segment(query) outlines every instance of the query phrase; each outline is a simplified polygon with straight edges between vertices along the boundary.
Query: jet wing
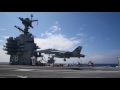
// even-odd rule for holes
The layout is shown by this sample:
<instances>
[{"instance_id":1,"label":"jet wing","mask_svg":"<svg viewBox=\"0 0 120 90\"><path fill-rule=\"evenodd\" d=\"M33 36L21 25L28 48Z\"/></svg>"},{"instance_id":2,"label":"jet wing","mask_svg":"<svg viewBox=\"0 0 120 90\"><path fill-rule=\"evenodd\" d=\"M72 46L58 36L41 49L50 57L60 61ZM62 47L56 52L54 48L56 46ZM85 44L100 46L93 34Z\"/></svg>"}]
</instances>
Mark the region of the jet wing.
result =
<instances>
[{"instance_id":1,"label":"jet wing","mask_svg":"<svg viewBox=\"0 0 120 90\"><path fill-rule=\"evenodd\" d=\"M65 51L50 51L52 52L61 53L65 53Z\"/></svg>"},{"instance_id":2,"label":"jet wing","mask_svg":"<svg viewBox=\"0 0 120 90\"><path fill-rule=\"evenodd\" d=\"M44 49L46 50L41 50L37 52L48 54L58 54L62 53L62 54L66 52L64 51L54 50L48 49Z\"/></svg>"},{"instance_id":3,"label":"jet wing","mask_svg":"<svg viewBox=\"0 0 120 90\"><path fill-rule=\"evenodd\" d=\"M52 49L49 51L54 52L59 52L64 53L68 51L65 51L55 49Z\"/></svg>"}]
</instances>

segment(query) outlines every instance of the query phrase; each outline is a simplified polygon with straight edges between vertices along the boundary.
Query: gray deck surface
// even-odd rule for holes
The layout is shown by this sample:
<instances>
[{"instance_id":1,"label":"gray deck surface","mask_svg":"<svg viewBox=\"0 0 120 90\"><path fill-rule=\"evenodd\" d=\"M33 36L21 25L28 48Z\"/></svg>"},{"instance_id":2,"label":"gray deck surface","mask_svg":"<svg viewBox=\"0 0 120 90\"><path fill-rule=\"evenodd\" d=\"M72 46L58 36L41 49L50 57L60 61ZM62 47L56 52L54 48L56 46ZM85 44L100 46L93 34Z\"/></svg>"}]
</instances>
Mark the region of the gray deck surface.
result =
<instances>
[{"instance_id":1,"label":"gray deck surface","mask_svg":"<svg viewBox=\"0 0 120 90\"><path fill-rule=\"evenodd\" d=\"M119 68L113 67L59 67L43 66L25 66L9 65L0 65L0 78L120 78L120 73Z\"/></svg>"}]
</instances>

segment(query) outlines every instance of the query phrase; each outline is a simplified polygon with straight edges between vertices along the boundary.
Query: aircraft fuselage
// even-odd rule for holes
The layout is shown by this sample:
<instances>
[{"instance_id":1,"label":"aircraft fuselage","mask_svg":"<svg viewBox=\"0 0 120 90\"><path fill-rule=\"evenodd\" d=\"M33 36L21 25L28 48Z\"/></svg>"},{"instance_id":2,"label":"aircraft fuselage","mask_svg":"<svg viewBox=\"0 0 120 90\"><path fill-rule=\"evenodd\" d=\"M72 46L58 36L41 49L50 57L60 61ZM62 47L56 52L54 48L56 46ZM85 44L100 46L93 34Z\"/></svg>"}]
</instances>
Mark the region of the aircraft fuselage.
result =
<instances>
[{"instance_id":1,"label":"aircraft fuselage","mask_svg":"<svg viewBox=\"0 0 120 90\"><path fill-rule=\"evenodd\" d=\"M79 54L73 54L73 52L66 52L64 53L58 53L55 55L54 56L54 57L63 58L65 58L76 57L80 58L81 57L85 57L85 55Z\"/></svg>"}]
</instances>

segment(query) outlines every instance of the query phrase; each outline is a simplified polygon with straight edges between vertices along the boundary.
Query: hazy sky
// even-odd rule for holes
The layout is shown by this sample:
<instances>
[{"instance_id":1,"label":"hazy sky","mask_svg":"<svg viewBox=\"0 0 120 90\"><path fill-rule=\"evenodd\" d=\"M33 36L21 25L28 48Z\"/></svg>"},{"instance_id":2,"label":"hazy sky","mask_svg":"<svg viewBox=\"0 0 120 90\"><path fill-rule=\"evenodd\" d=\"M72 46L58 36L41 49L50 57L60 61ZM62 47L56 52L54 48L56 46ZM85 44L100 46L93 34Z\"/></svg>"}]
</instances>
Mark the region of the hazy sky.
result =
<instances>
[{"instance_id":1,"label":"hazy sky","mask_svg":"<svg viewBox=\"0 0 120 90\"><path fill-rule=\"evenodd\" d=\"M81 53L87 55L86 58L81 58L82 62L84 63L90 61L88 60L92 60L96 63L117 63L117 56L120 56L120 13L118 12L0 12L0 55L1 57L0 61L9 61L9 56L5 54L6 53L2 50L2 46L6 43L6 38L10 36L14 37L18 36L21 32L17 30L14 26L17 25L23 28L21 21L16 17L20 16L24 18L26 17L30 17L30 13L34 15L34 19L38 19L39 21L38 26L36 21L33 25L34 29L30 29L31 34L32 33L36 36L35 41L40 48L54 48L62 50L67 50L71 51L74 50L77 46L82 45L83 47ZM76 62L80 60L76 58L70 58L72 59L67 59L67 62ZM57 63L58 62L64 62L63 59L58 59Z\"/></svg>"}]
</instances>

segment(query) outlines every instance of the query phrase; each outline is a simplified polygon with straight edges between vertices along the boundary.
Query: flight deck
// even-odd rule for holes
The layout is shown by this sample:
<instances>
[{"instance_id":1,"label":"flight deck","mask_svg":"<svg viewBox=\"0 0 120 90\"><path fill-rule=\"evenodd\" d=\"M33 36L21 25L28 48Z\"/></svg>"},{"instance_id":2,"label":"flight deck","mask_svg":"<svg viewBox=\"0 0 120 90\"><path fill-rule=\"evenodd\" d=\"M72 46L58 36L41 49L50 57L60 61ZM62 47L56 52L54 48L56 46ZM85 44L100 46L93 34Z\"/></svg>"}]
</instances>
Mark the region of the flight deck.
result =
<instances>
[{"instance_id":1,"label":"flight deck","mask_svg":"<svg viewBox=\"0 0 120 90\"><path fill-rule=\"evenodd\" d=\"M0 78L120 78L120 69L117 67L58 67L54 66L56 67L50 66L32 66L16 65L0 65Z\"/></svg>"}]
</instances>

